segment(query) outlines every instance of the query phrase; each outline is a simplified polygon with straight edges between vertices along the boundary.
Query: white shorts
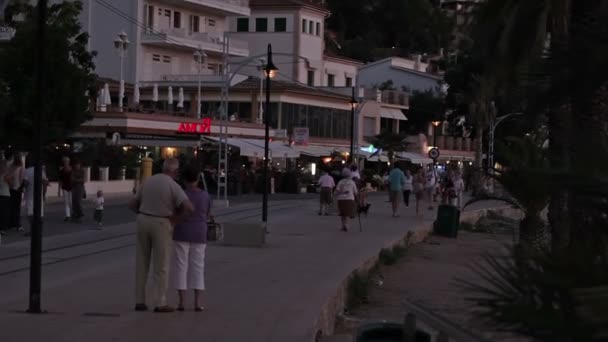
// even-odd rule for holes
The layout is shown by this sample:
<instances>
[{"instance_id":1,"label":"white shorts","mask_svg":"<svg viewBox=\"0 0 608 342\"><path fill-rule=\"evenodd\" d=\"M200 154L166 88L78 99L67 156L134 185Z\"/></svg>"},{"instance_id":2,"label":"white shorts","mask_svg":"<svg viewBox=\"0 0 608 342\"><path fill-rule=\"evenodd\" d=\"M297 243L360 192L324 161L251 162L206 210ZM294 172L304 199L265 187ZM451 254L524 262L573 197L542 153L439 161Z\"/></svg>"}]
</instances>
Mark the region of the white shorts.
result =
<instances>
[{"instance_id":1,"label":"white shorts","mask_svg":"<svg viewBox=\"0 0 608 342\"><path fill-rule=\"evenodd\" d=\"M174 241L173 264L171 268L173 287L178 290L185 290L189 289L200 290L205 290L205 279L204 277L206 244L200 243L194 243Z\"/></svg>"}]
</instances>

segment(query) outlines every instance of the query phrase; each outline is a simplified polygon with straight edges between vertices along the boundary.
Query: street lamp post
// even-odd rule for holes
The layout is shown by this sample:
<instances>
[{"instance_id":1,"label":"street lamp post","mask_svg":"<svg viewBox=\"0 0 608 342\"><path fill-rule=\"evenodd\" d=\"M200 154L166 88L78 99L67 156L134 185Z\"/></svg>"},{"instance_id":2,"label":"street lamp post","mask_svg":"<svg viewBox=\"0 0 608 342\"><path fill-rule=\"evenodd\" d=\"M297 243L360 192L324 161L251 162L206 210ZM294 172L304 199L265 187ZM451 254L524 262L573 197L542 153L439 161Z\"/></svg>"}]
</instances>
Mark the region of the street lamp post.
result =
<instances>
[{"instance_id":1,"label":"street lamp post","mask_svg":"<svg viewBox=\"0 0 608 342\"><path fill-rule=\"evenodd\" d=\"M42 242L42 173L43 133L42 124L43 117L42 113L45 109L45 79L46 31L47 9L47 0L39 0L37 6L38 17L37 28L37 48L38 46L36 85L37 98L35 111L36 115L33 153L34 159L34 188L33 219L31 231L29 289L28 313L40 313L44 312L41 308L41 274Z\"/></svg>"},{"instance_id":2,"label":"street lamp post","mask_svg":"<svg viewBox=\"0 0 608 342\"><path fill-rule=\"evenodd\" d=\"M490 126L488 144L488 154L487 158L488 164L488 171L490 175L494 176L495 172L494 171L494 155L495 135L495 131L499 124L508 118L514 116L523 115L523 113L510 113L497 118L492 121ZM491 190L493 193L494 187L494 180L495 179L491 178Z\"/></svg>"},{"instance_id":3,"label":"street lamp post","mask_svg":"<svg viewBox=\"0 0 608 342\"><path fill-rule=\"evenodd\" d=\"M201 118L201 114L202 110L201 105L202 101L201 100L201 80L202 68L202 64L204 64L207 57L206 53L204 52L200 46L199 47L194 53L194 58L198 65L198 74L197 97L197 118Z\"/></svg>"},{"instance_id":4,"label":"street lamp post","mask_svg":"<svg viewBox=\"0 0 608 342\"><path fill-rule=\"evenodd\" d=\"M264 77L260 77L260 84L259 105L257 122L262 124L263 120L263 110L264 112L263 105L263 91ZM265 73L266 59L261 57L259 61L260 63L259 69L263 76Z\"/></svg>"},{"instance_id":5,"label":"street lamp post","mask_svg":"<svg viewBox=\"0 0 608 342\"><path fill-rule=\"evenodd\" d=\"M436 141L437 132L437 128L441 123L441 121L432 121L432 124L434 128L433 131L433 145L436 149L437 146Z\"/></svg>"},{"instance_id":6,"label":"street lamp post","mask_svg":"<svg viewBox=\"0 0 608 342\"><path fill-rule=\"evenodd\" d=\"M351 107L351 125L350 130L351 134L350 139L350 162L353 163L355 154L354 148L355 140L355 131L354 127L355 119L355 108L358 102L357 101L355 97L355 87L352 87L352 94L350 103Z\"/></svg>"},{"instance_id":7,"label":"street lamp post","mask_svg":"<svg viewBox=\"0 0 608 342\"><path fill-rule=\"evenodd\" d=\"M264 159L263 176L264 180L262 221L265 226L267 224L268 208L268 190L269 182L268 178L269 154L269 130L271 110L270 107L270 99L271 79L278 68L273 64L272 57L272 49L271 44L268 44L267 53L267 62L265 67L266 87L266 107L264 112L265 134Z\"/></svg>"},{"instance_id":8,"label":"street lamp post","mask_svg":"<svg viewBox=\"0 0 608 342\"><path fill-rule=\"evenodd\" d=\"M123 73L123 67L124 57L129 44L130 43L125 32L121 31L117 36L114 42L115 47L118 51L120 59L120 79L119 98L118 102L120 112L123 112L123 100L124 96L125 88Z\"/></svg>"}]
</instances>

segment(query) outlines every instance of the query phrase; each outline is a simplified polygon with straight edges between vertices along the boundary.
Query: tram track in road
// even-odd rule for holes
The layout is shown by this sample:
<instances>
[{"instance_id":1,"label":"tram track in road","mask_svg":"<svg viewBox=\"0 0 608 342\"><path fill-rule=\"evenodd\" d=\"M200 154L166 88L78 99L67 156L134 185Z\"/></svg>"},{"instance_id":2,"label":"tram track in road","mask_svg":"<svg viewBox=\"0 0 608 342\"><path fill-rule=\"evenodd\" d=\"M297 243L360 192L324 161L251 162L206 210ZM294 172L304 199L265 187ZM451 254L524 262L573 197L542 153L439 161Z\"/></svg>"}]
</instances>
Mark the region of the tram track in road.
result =
<instances>
[{"instance_id":1,"label":"tram track in road","mask_svg":"<svg viewBox=\"0 0 608 342\"><path fill-rule=\"evenodd\" d=\"M42 265L47 266L91 256L118 250L134 246L136 242L129 242L129 243L93 251L89 252L80 253L70 256L53 258L47 261L43 261ZM136 232L131 232L113 236L92 240L46 249L42 251L43 255L47 253L57 252L90 245L117 240L131 236L135 236ZM259 208L253 207L224 213L213 216L217 218L223 217L227 217L253 211L259 211ZM298 208L309 205L304 203L291 203L288 205L270 205L268 209L275 210ZM12 261L23 258L29 258L30 253L23 253L18 255L8 256L0 259L0 266L2 262ZM29 266L25 267L20 267L0 272L0 277L9 275L29 270ZM242 220L251 218L261 215L258 213L250 215L236 217L235 220Z\"/></svg>"}]
</instances>

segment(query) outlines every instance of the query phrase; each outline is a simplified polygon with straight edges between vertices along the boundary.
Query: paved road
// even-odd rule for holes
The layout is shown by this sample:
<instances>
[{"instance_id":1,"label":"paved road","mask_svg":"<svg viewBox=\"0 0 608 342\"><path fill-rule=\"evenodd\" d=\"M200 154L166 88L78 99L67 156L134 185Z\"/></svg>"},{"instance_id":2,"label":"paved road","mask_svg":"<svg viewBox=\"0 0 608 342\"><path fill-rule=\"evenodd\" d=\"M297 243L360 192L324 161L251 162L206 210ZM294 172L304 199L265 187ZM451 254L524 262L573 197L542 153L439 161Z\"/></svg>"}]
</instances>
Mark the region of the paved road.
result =
<instances>
[{"instance_id":1,"label":"paved road","mask_svg":"<svg viewBox=\"0 0 608 342\"><path fill-rule=\"evenodd\" d=\"M130 223L110 226L102 231L85 230L75 233L51 236L44 240L43 269L43 306L52 313L40 316L32 316L21 313L27 302L28 266L28 241L22 241L0 246L0 341L76 341L99 342L145 341L152 342L227 341L310 342L321 309L350 272L384 247L403 237L410 230L429 225L435 213L429 211L425 219L415 219L411 208L403 211L401 218L392 218L384 196L372 198L373 205L369 218L363 218L363 233L356 228L346 234L339 231L339 220L337 216L321 217L316 215L317 200L278 201L270 204L270 232L265 248L233 248L217 245L209 245L206 263L207 311L199 314L191 311L166 315L133 312L134 225ZM216 212L223 222L259 223L259 203L250 203ZM170 300L175 302L175 295L170 292Z\"/></svg>"},{"instance_id":2,"label":"paved road","mask_svg":"<svg viewBox=\"0 0 608 342\"><path fill-rule=\"evenodd\" d=\"M84 210L85 216L80 223L68 222L64 222L63 204L55 198L49 202L45 208L45 214L43 230L43 236L47 237L49 236L80 232L79 231L99 228L93 221L94 203L92 200L84 200ZM115 195L107 197L104 212L104 226L112 226L132 222L135 218L135 214L130 211L127 206L132 195L126 194L121 195ZM231 197L229 200L230 206L237 208L244 204L261 203L262 195L246 195ZM317 194L275 194L270 196L270 202L283 201L303 200L316 198ZM9 244L14 242L27 240L30 238L16 231L9 231L6 235L2 237L2 244ZM22 224L25 229L29 230L26 218L22 218ZM224 204L216 201L216 208L223 208Z\"/></svg>"}]
</instances>

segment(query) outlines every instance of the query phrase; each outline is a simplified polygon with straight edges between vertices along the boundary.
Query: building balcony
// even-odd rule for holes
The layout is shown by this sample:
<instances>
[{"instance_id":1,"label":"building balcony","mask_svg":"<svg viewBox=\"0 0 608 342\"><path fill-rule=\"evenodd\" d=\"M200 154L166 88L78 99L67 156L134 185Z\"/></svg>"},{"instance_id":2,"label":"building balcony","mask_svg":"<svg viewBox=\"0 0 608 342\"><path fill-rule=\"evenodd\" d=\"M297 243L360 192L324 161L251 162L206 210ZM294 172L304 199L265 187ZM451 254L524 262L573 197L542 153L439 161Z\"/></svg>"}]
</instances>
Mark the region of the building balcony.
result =
<instances>
[{"instance_id":1,"label":"building balcony","mask_svg":"<svg viewBox=\"0 0 608 342\"><path fill-rule=\"evenodd\" d=\"M365 89L363 94L364 99L371 100L377 100L375 101L391 105L402 107L405 109L409 109L409 93L401 91L389 90L385 90L381 91L376 89Z\"/></svg>"},{"instance_id":2,"label":"building balcony","mask_svg":"<svg viewBox=\"0 0 608 342\"><path fill-rule=\"evenodd\" d=\"M249 4L249 0L160 0L160 2L172 5L180 4L179 5L193 10L205 12L223 16L250 16L251 12Z\"/></svg>"},{"instance_id":3,"label":"building balcony","mask_svg":"<svg viewBox=\"0 0 608 342\"><path fill-rule=\"evenodd\" d=\"M224 35L216 33L207 33L189 32L185 29L164 28L158 29L154 32L150 31L144 31L141 38L142 44L151 45L166 48L172 48L192 50L197 49L200 47L206 52L222 54L224 50ZM234 56L245 57L249 55L249 51L248 42L230 38L229 55Z\"/></svg>"}]
</instances>

